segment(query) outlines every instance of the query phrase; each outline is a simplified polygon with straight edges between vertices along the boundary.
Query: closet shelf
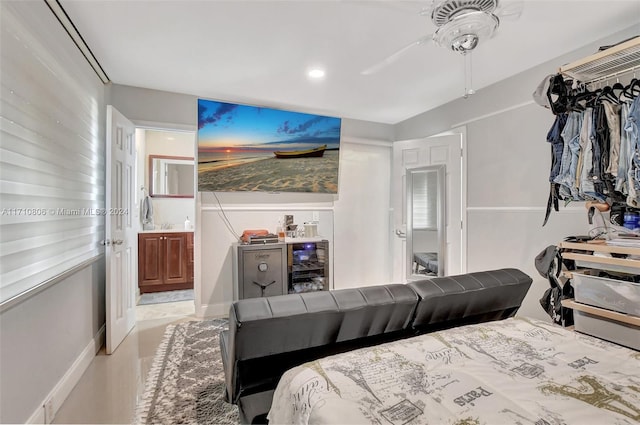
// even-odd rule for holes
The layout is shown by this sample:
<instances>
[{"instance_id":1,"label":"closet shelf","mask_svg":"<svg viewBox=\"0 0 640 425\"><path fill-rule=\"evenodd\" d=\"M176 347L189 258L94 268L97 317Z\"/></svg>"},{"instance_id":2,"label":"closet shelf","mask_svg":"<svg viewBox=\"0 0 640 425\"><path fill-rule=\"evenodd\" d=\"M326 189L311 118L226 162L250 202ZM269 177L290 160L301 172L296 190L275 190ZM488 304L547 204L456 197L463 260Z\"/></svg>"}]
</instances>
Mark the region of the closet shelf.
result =
<instances>
[{"instance_id":1,"label":"closet shelf","mask_svg":"<svg viewBox=\"0 0 640 425\"><path fill-rule=\"evenodd\" d=\"M611 253L638 256L640 256L640 248L625 247L621 247L602 244L588 243L582 243L562 242L558 245L563 249L585 251L583 252L562 252L562 258L575 260L577 265L582 267L636 274L640 271L640 260L628 258L621 258L597 256L592 254L597 252L604 253Z\"/></svg>"},{"instance_id":2,"label":"closet shelf","mask_svg":"<svg viewBox=\"0 0 640 425\"><path fill-rule=\"evenodd\" d=\"M561 301L562 306L587 313L592 315L609 319L619 322L636 326L640 326L640 317L605 309L576 302L574 299L565 299Z\"/></svg>"},{"instance_id":3,"label":"closet shelf","mask_svg":"<svg viewBox=\"0 0 640 425\"><path fill-rule=\"evenodd\" d=\"M640 67L640 35L630 40L597 53L560 67L559 72L581 82L591 82L601 80L625 73Z\"/></svg>"}]
</instances>

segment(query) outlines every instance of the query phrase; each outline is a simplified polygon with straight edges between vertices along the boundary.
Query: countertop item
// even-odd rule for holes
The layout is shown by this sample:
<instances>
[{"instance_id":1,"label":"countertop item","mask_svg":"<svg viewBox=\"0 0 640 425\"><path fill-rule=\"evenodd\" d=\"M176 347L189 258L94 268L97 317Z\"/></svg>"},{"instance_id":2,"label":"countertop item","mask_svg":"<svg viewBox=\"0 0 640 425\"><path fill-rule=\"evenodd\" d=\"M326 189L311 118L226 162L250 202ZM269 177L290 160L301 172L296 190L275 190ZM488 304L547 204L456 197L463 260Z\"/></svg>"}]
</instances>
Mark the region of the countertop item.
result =
<instances>
[{"instance_id":1,"label":"countertop item","mask_svg":"<svg viewBox=\"0 0 640 425\"><path fill-rule=\"evenodd\" d=\"M142 230L137 233L170 233L174 232L178 233L183 232L187 233L191 233L194 231L192 230L187 230L179 228L174 228L170 229L162 229L146 230Z\"/></svg>"}]
</instances>

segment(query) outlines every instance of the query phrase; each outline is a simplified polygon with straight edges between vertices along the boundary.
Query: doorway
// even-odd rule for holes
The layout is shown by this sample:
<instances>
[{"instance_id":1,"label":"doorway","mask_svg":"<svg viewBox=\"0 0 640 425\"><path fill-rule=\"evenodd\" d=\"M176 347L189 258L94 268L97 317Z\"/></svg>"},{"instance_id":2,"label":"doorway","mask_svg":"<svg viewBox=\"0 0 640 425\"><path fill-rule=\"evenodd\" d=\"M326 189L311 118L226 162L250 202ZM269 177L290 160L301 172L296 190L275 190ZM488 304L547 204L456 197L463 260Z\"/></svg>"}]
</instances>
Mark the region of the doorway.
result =
<instances>
[{"instance_id":1,"label":"doorway","mask_svg":"<svg viewBox=\"0 0 640 425\"><path fill-rule=\"evenodd\" d=\"M392 175L393 195L393 218L395 233L392 246L393 252L393 282L406 282L412 278L410 271L415 259L408 255L407 236L411 229L407 228L408 207L412 205L411 199L407 199L407 170L430 166L445 165L444 205L445 231L443 252L444 262L443 275L454 275L466 272L466 217L464 213L466 209L466 159L465 155L466 135L465 127L424 138L400 141L393 143L393 160Z\"/></svg>"},{"instance_id":2,"label":"doorway","mask_svg":"<svg viewBox=\"0 0 640 425\"><path fill-rule=\"evenodd\" d=\"M195 171L196 133L192 131L137 127L136 131L138 207L138 283L136 312L138 321L151 319L178 316L193 315L195 311L193 238L196 212L195 208L196 176Z\"/></svg>"}]
</instances>

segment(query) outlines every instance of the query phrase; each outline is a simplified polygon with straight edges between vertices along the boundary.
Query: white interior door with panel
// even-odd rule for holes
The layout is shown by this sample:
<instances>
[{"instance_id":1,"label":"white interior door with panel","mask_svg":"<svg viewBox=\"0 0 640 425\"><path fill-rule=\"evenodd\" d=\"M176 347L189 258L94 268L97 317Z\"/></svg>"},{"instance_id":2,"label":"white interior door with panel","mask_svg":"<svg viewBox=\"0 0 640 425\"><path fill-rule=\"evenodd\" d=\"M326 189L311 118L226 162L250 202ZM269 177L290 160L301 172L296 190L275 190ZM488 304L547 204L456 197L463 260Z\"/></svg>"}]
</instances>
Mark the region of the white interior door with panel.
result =
<instances>
[{"instance_id":1,"label":"white interior door with panel","mask_svg":"<svg viewBox=\"0 0 640 425\"><path fill-rule=\"evenodd\" d=\"M462 172L462 147L464 134L458 133L451 133L420 139L395 142L393 146L393 204L395 233L397 237L393 241L394 275L393 282L405 282L412 276L407 276L407 262L413 262L413 258L407 258L407 243L406 239L407 227L407 206L411 204L406 197L407 190L406 169L445 164L446 169L445 186L445 247L445 275L460 274L463 270L463 262L462 229L463 225L462 202L464 196Z\"/></svg>"},{"instance_id":2,"label":"white interior door with panel","mask_svg":"<svg viewBox=\"0 0 640 425\"><path fill-rule=\"evenodd\" d=\"M136 171L135 126L110 104L107 108L107 140L105 224L106 294L106 354L112 354L135 325L135 302L137 282L137 248L136 227L133 220L135 175Z\"/></svg>"}]
</instances>

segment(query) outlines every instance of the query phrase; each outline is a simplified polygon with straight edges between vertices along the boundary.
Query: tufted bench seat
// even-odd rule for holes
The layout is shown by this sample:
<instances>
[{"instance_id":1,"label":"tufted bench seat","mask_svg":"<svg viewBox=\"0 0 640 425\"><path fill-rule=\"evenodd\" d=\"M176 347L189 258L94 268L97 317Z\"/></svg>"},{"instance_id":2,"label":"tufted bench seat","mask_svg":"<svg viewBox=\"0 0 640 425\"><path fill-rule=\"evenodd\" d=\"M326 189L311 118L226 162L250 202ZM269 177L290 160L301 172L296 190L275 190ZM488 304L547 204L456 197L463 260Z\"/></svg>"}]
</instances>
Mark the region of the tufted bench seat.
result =
<instances>
[{"instance_id":1,"label":"tufted bench seat","mask_svg":"<svg viewBox=\"0 0 640 425\"><path fill-rule=\"evenodd\" d=\"M508 318L515 314L528 290L532 279L517 269L503 269L455 276L420 280L406 284L394 284L240 300L233 303L229 313L229 330L221 332L220 343L225 372L226 400L239 406L241 423L263 422L270 407L274 389L283 373L294 366L326 356L411 336L423 332L471 323Z\"/></svg>"}]
</instances>

